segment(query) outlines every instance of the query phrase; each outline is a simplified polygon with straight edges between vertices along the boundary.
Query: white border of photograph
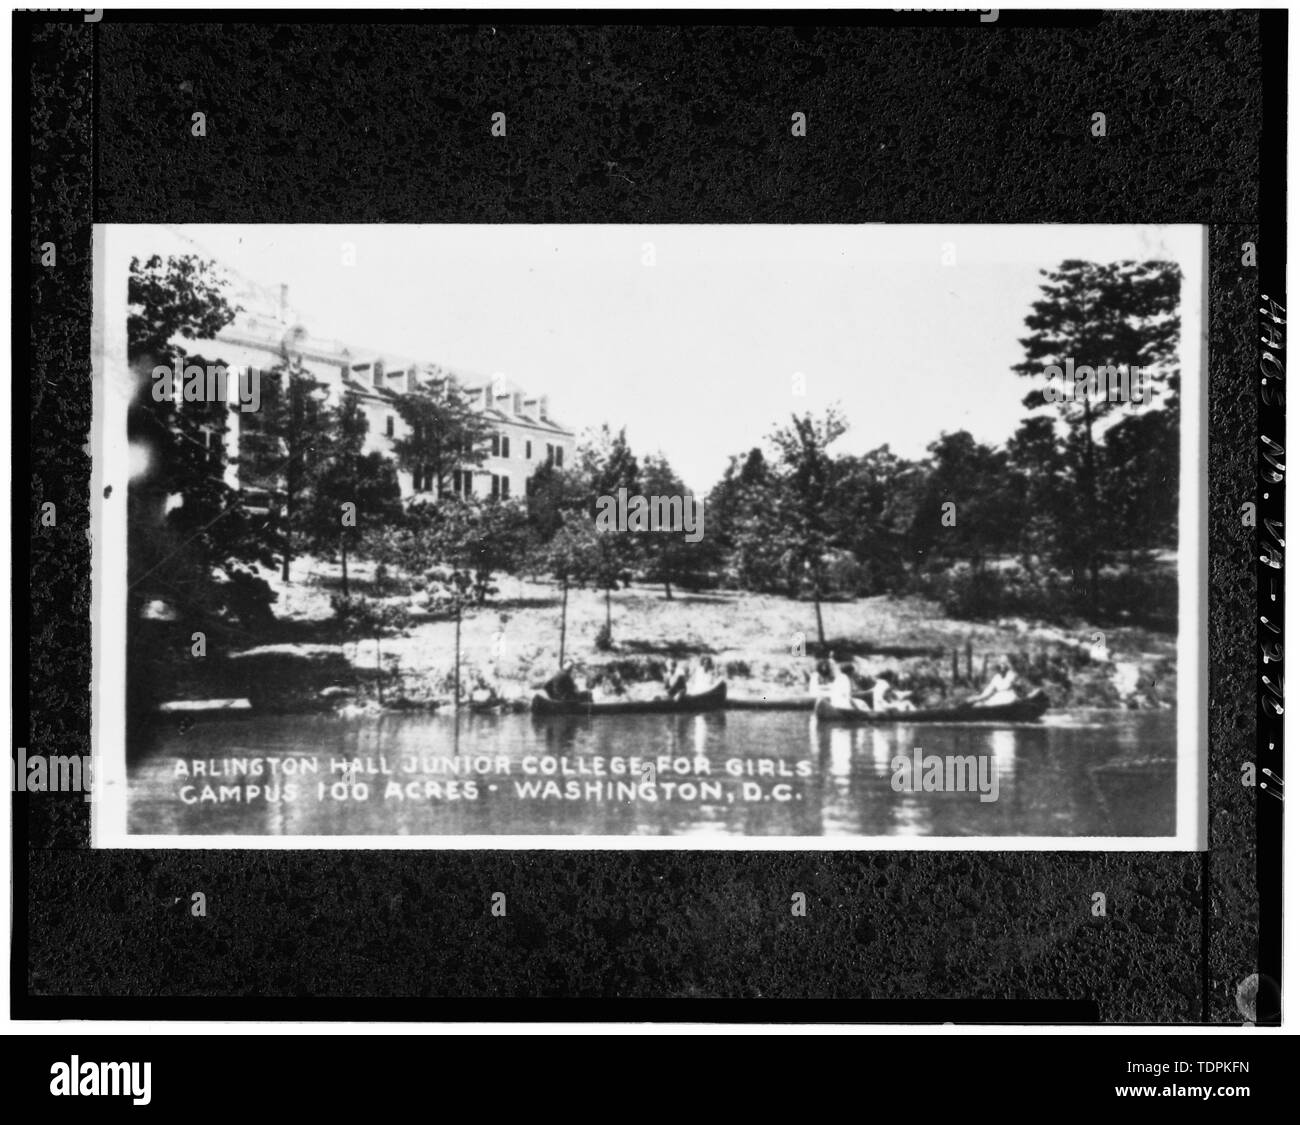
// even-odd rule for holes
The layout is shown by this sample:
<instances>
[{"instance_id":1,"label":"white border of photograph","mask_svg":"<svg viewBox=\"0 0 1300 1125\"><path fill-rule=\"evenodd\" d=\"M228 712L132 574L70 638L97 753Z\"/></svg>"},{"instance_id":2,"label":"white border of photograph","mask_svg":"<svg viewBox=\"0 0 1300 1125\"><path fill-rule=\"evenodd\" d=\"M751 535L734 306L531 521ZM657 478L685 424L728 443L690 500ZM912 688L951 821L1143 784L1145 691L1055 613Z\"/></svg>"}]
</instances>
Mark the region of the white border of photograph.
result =
<instances>
[{"instance_id":1,"label":"white border of photograph","mask_svg":"<svg viewBox=\"0 0 1300 1125\"><path fill-rule=\"evenodd\" d=\"M128 264L139 239L158 228L96 224L94 234L93 390L91 524L92 562L92 744L95 791L91 803L92 847L103 848L178 849L657 850L710 851L1188 851L1205 849L1208 691L1207 427L1208 313L1207 270L1208 228L1200 225L1125 225L1150 237L1151 254L1168 253L1183 266L1180 353L1182 407L1179 524L1179 627L1178 642L1176 834L1162 837L892 836L848 838L705 835L653 836L527 835L499 836L339 836L145 835L128 833L125 739L127 522L126 505L130 467L125 425L132 381L126 378L126 321ZM955 236L996 233L1013 241L1060 228L1046 225L898 225L939 245ZM635 244L695 228L639 226L602 227L611 237L625 233ZM1074 225L1071 232L1104 244L1117 227ZM492 231L537 232L545 227L493 225ZM920 312L917 330L928 327Z\"/></svg>"}]
</instances>

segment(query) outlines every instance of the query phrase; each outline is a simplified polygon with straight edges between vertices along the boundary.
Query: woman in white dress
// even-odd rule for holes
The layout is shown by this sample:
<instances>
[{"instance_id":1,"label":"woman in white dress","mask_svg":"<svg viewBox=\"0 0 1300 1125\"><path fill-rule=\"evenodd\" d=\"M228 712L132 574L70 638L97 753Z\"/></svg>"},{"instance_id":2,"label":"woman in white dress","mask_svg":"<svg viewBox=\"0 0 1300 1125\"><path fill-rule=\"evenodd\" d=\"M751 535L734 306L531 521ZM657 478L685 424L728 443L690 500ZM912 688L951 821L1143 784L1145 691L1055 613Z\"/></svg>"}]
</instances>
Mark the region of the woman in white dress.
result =
<instances>
[{"instance_id":1,"label":"woman in white dress","mask_svg":"<svg viewBox=\"0 0 1300 1125\"><path fill-rule=\"evenodd\" d=\"M916 710L910 698L911 692L901 692L896 689L893 682L894 676L893 672L885 671L878 675L873 686L873 709L877 711L901 711Z\"/></svg>"},{"instance_id":2,"label":"woman in white dress","mask_svg":"<svg viewBox=\"0 0 1300 1125\"><path fill-rule=\"evenodd\" d=\"M713 689L718 683L713 660L710 656L705 655L700 658L693 671L688 685L687 694L694 696L704 694Z\"/></svg>"},{"instance_id":3,"label":"woman in white dress","mask_svg":"<svg viewBox=\"0 0 1300 1125\"><path fill-rule=\"evenodd\" d=\"M817 660L810 673L809 680L809 693L815 700L824 699L829 699L834 680L834 675L830 662L824 658Z\"/></svg>"},{"instance_id":4,"label":"woman in white dress","mask_svg":"<svg viewBox=\"0 0 1300 1125\"><path fill-rule=\"evenodd\" d=\"M1016 674L1005 657L1000 657L995 666L995 674L979 695L972 698L970 702L976 706L988 707L993 706L1000 706L1016 702L1019 698L1015 687L1017 680Z\"/></svg>"},{"instance_id":5,"label":"woman in white dress","mask_svg":"<svg viewBox=\"0 0 1300 1125\"><path fill-rule=\"evenodd\" d=\"M865 710L870 709L865 702L854 698L854 691L855 685L851 674L851 665L843 664L835 668L829 694L829 700L832 706L839 709L850 710L854 709Z\"/></svg>"}]
</instances>

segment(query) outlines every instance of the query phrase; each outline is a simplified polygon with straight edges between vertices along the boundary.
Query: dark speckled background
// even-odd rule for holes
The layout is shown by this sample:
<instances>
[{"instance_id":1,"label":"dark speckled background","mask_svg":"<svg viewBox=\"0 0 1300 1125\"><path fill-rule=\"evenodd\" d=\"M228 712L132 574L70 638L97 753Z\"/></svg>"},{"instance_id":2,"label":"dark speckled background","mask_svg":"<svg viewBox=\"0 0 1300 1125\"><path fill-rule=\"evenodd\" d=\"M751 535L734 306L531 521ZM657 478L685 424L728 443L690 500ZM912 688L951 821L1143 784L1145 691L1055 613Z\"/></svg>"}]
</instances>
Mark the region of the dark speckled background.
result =
<instances>
[{"instance_id":1,"label":"dark speckled background","mask_svg":"<svg viewBox=\"0 0 1300 1125\"><path fill-rule=\"evenodd\" d=\"M30 629L30 697L15 679L15 740L35 753L88 753L89 565L87 540L91 222L1211 222L1209 854L833 853L100 852L88 850L88 806L74 794L16 797L14 1015L214 1015L218 996L251 999L220 1014L309 1017L322 1011L297 998L417 998L399 1006L330 1009L421 1018L493 1014L493 1005L447 1007L452 998L622 997L588 1015L634 1015L636 999L760 997L841 1002L831 1006L747 1005L747 1018L934 1016L938 1009L881 1004L928 999L1041 1002L983 1010L1115 1022L1238 1022L1235 988L1256 966L1255 794L1240 784L1240 763L1255 756L1253 533L1239 526L1238 505L1255 496L1254 271L1240 266L1240 243L1257 237L1262 112L1260 21L1254 12L1003 14L994 26L950 16L947 27L868 26L868 16L827 15L838 27L791 26L779 13L715 19L712 26L522 25L483 16L479 24L362 26L161 22L170 16L108 13L99 25L16 17L15 114L31 117L30 169L15 172L16 232L30 191L32 244L57 243L58 269L16 266L15 338L21 346L30 316L30 351L14 367L30 372L30 450L31 512L54 499L59 526L15 525L15 630ZM208 918L193 919L183 905L195 889L207 894ZM656 1011L686 1018L724 1009L679 1004ZM508 139L489 138L488 116L508 113ZM488 916L490 893L508 893L509 918ZM809 917L790 917L791 891L808 894ZM808 114L808 138L789 137L792 111ZM207 139L188 136L192 111L207 113ZM1094 110L1109 118L1104 142L1087 135ZM1109 917L1090 917L1090 894L1105 891Z\"/></svg>"}]
</instances>

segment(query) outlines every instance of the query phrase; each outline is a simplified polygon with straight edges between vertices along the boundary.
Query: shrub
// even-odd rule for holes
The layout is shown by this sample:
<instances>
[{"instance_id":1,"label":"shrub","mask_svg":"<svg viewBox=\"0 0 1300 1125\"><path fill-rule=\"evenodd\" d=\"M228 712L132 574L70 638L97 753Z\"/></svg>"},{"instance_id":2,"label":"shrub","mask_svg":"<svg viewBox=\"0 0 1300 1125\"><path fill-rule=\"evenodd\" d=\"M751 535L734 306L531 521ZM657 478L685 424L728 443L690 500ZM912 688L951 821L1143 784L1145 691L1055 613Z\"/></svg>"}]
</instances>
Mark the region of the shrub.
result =
<instances>
[{"instance_id":1,"label":"shrub","mask_svg":"<svg viewBox=\"0 0 1300 1125\"><path fill-rule=\"evenodd\" d=\"M826 564L824 574L825 578L826 592L829 596L854 597L861 596L869 591L869 573L868 568L847 552L837 552Z\"/></svg>"},{"instance_id":2,"label":"shrub","mask_svg":"<svg viewBox=\"0 0 1300 1125\"><path fill-rule=\"evenodd\" d=\"M233 567L229 572L227 582L218 585L219 594L228 615L246 627L265 627L275 623L271 605L278 597L266 581L249 570Z\"/></svg>"},{"instance_id":3,"label":"shrub","mask_svg":"<svg viewBox=\"0 0 1300 1125\"><path fill-rule=\"evenodd\" d=\"M360 596L345 597L336 593L330 597L331 608L336 617L349 631L361 636L375 638L402 630L409 625L409 614L406 605Z\"/></svg>"},{"instance_id":4,"label":"shrub","mask_svg":"<svg viewBox=\"0 0 1300 1125\"><path fill-rule=\"evenodd\" d=\"M1178 585L1176 572L1139 567L1109 568L1100 573L1095 605L1083 575L1047 567L974 568L964 563L924 574L916 583L915 591L940 603L948 616L977 620L1012 615L1062 622L1083 618L1101 623L1137 624L1168 631L1177 629Z\"/></svg>"}]
</instances>

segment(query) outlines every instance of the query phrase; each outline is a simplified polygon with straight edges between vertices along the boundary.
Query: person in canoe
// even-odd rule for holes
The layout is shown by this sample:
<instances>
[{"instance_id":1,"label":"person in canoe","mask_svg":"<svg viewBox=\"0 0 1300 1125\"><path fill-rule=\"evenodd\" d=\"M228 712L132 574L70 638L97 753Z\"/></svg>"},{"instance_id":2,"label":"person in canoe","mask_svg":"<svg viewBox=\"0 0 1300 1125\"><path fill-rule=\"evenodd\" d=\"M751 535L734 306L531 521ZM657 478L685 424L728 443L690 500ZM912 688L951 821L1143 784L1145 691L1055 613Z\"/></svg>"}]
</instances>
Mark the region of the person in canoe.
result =
<instances>
[{"instance_id":1,"label":"person in canoe","mask_svg":"<svg viewBox=\"0 0 1300 1125\"><path fill-rule=\"evenodd\" d=\"M830 660L823 658L816 661L809 678L809 692L815 700L830 697L835 678L835 673Z\"/></svg>"},{"instance_id":2,"label":"person in canoe","mask_svg":"<svg viewBox=\"0 0 1300 1125\"><path fill-rule=\"evenodd\" d=\"M591 691L580 691L575 678L576 665L571 661L566 661L560 672L545 682L542 689L549 698L558 702L591 702Z\"/></svg>"},{"instance_id":3,"label":"person in canoe","mask_svg":"<svg viewBox=\"0 0 1300 1125\"><path fill-rule=\"evenodd\" d=\"M967 700L971 705L983 707L1001 706L1017 702L1019 696L1016 689L1017 677L1006 657L999 657L995 666L995 673L981 693Z\"/></svg>"},{"instance_id":4,"label":"person in canoe","mask_svg":"<svg viewBox=\"0 0 1300 1125\"><path fill-rule=\"evenodd\" d=\"M471 679L470 698L471 702L484 707L493 705L500 702L500 697L494 684L480 671L476 671Z\"/></svg>"},{"instance_id":5,"label":"person in canoe","mask_svg":"<svg viewBox=\"0 0 1300 1125\"><path fill-rule=\"evenodd\" d=\"M694 696L704 694L716 687L718 680L713 659L708 655L702 655L694 667L688 686L687 694Z\"/></svg>"},{"instance_id":6,"label":"person in canoe","mask_svg":"<svg viewBox=\"0 0 1300 1125\"><path fill-rule=\"evenodd\" d=\"M912 693L899 691L895 685L895 673L885 670L876 676L872 689L872 710L883 712L891 712L915 710L915 706L910 697Z\"/></svg>"},{"instance_id":7,"label":"person in canoe","mask_svg":"<svg viewBox=\"0 0 1300 1125\"><path fill-rule=\"evenodd\" d=\"M689 679L689 669L687 661L678 661L671 665L665 679L665 688L668 699L673 700L680 698L688 693Z\"/></svg>"},{"instance_id":8,"label":"person in canoe","mask_svg":"<svg viewBox=\"0 0 1300 1125\"><path fill-rule=\"evenodd\" d=\"M827 697L834 708L848 710L872 710L865 701L855 698L854 693L857 686L852 665L847 662L835 667L834 674Z\"/></svg>"}]
</instances>

